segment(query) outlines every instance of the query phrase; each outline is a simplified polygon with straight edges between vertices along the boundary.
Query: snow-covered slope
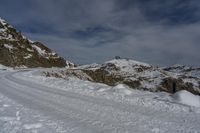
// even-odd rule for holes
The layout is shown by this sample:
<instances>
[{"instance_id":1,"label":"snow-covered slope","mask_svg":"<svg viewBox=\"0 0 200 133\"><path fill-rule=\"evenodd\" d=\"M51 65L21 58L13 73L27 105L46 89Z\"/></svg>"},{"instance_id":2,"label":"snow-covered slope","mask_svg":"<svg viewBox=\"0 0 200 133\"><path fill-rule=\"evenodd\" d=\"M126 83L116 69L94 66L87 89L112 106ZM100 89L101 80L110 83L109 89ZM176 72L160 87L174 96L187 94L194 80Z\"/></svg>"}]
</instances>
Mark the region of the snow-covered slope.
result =
<instances>
[{"instance_id":1,"label":"snow-covered slope","mask_svg":"<svg viewBox=\"0 0 200 133\"><path fill-rule=\"evenodd\" d=\"M67 80L50 77L45 77L41 75L42 69L36 69L32 70L25 70L8 72L6 71L0 72L0 126L1 124L0 132L5 133L31 133L35 132L40 133L102 133L169 133L198 133L200 130L200 107L192 107L194 105L184 99L194 100L196 104L199 97L185 91L183 92L179 92L173 95L163 92L154 93L145 91L133 90L124 85L120 84L116 86L109 86L102 84L94 83L77 79L71 79Z\"/></svg>"},{"instance_id":2,"label":"snow-covered slope","mask_svg":"<svg viewBox=\"0 0 200 133\"><path fill-rule=\"evenodd\" d=\"M30 40L24 36L5 21L4 20L0 18L0 64L7 66L14 67L58 67L73 66L73 63L67 62L67 64L66 65L66 61L41 43L37 42L34 42Z\"/></svg>"},{"instance_id":3,"label":"snow-covered slope","mask_svg":"<svg viewBox=\"0 0 200 133\"><path fill-rule=\"evenodd\" d=\"M200 94L199 80L194 78L190 80L183 77L178 76L178 72L167 71L160 68L154 67L148 64L136 61L129 59L113 59L115 60L108 61L102 64L96 65L90 65L78 67L81 69L90 76L95 80L93 81L105 83L111 85L115 85L121 83L125 84L132 88L147 90L152 91L162 91L173 92L173 83L177 84L176 85L176 91L184 89L196 94Z\"/></svg>"},{"instance_id":4,"label":"snow-covered slope","mask_svg":"<svg viewBox=\"0 0 200 133\"><path fill-rule=\"evenodd\" d=\"M193 93L188 92L184 90L177 92L173 95L173 96L176 101L177 102L191 106L200 107L200 97L192 94Z\"/></svg>"},{"instance_id":5,"label":"snow-covered slope","mask_svg":"<svg viewBox=\"0 0 200 133\"><path fill-rule=\"evenodd\" d=\"M74 77L78 77L79 79L83 79L95 82L102 83L112 86L114 86L120 84L124 84L134 89L146 90L155 92L158 91L164 91L168 92L173 93L176 91L183 90L187 90L195 94L200 94L200 81L197 75L199 73L195 72L193 73L197 76L193 78L188 76L188 72L180 75L179 71L171 71L149 65L149 64L144 63L129 59L115 59L106 62L102 64L95 64L80 66L74 69L71 69L59 71L55 70L46 72L45 73L46 76L50 76L67 79L72 76ZM175 83L175 91L173 86ZM87 76L84 75L87 74Z\"/></svg>"}]
</instances>

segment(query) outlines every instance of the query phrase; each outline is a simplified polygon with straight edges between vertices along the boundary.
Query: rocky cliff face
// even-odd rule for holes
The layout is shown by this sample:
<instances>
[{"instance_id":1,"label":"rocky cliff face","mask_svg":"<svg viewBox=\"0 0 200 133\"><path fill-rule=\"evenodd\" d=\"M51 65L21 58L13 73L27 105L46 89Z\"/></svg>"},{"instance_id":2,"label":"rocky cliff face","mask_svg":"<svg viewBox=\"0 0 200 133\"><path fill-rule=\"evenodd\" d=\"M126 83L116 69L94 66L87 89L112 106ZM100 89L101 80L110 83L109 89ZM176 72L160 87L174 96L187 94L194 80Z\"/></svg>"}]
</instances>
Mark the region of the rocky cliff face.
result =
<instances>
[{"instance_id":1,"label":"rocky cliff face","mask_svg":"<svg viewBox=\"0 0 200 133\"><path fill-rule=\"evenodd\" d=\"M14 28L6 22L4 20L0 19L0 64L11 67L58 67L73 66L74 64L68 61L67 62L63 58L59 56L41 43L39 42L33 42L28 39L25 37L19 32Z\"/></svg>"}]
</instances>

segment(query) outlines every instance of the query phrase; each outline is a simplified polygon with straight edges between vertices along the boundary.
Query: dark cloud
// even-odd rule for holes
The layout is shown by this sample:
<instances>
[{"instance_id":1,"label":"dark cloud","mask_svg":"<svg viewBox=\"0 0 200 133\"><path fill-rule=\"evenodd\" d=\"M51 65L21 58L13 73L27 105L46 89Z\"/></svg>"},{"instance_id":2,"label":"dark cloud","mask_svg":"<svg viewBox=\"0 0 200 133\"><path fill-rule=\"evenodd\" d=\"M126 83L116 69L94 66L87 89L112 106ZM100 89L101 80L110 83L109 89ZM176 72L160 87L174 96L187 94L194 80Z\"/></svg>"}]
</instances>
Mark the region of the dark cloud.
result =
<instances>
[{"instance_id":1,"label":"dark cloud","mask_svg":"<svg viewBox=\"0 0 200 133\"><path fill-rule=\"evenodd\" d=\"M72 60L79 64L95 62L101 62L110 59L116 55L133 58L137 60L145 61L152 64L165 65L169 65L177 63L191 65L199 65L200 55L199 51L200 49L199 41L200 27L200 2L197 0L175 0L171 1L155 0L58 0L6 0L1 2L0 9L0 15L5 19L15 26L25 34L34 40L44 41L48 46L63 56Z\"/></svg>"},{"instance_id":2,"label":"dark cloud","mask_svg":"<svg viewBox=\"0 0 200 133\"><path fill-rule=\"evenodd\" d=\"M153 0L128 0L120 1L122 0L117 0L118 10L131 10L134 8L139 8L142 13L149 21L156 22L165 22L165 24L181 24L197 22L200 19L197 15L196 17L196 12L199 12L199 6L195 4L199 4L199 2L194 2L198 0L193 0L195 1L187 0L175 0L171 1Z\"/></svg>"}]
</instances>

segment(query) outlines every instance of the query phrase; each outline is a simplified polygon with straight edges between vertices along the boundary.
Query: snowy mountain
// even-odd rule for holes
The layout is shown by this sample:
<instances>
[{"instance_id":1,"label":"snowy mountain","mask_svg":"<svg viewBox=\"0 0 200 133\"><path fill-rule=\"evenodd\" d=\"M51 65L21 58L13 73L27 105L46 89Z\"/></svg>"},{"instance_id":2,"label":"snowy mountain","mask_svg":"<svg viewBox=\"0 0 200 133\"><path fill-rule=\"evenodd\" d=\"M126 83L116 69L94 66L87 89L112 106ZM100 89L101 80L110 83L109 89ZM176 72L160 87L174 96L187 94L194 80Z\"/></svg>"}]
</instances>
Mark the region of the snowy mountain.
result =
<instances>
[{"instance_id":1,"label":"snowy mountain","mask_svg":"<svg viewBox=\"0 0 200 133\"><path fill-rule=\"evenodd\" d=\"M68 66L66 67L74 66L74 64L68 61L59 56L41 43L39 42L34 42L30 40L25 37L19 32L5 21L4 20L0 18L0 64L11 67L63 67Z\"/></svg>"},{"instance_id":2,"label":"snowy mountain","mask_svg":"<svg viewBox=\"0 0 200 133\"><path fill-rule=\"evenodd\" d=\"M187 90L195 94L200 94L200 68L195 68L177 65L171 67L161 68L155 67L148 64L133 60L129 59L116 59L106 62L102 64L94 64L82 66L75 68L70 68L75 66L70 61L66 61L41 43L32 41L28 39L6 22L0 18L0 64L10 67L68 67L70 69L51 71L50 73L49 71L45 72L45 76L52 76L67 79L73 77L94 82L108 84L106 85L114 86L120 84L125 84L131 88L156 92L159 91L164 91L174 93L174 84L176 86L175 91L182 90Z\"/></svg>"},{"instance_id":3,"label":"snowy mountain","mask_svg":"<svg viewBox=\"0 0 200 133\"><path fill-rule=\"evenodd\" d=\"M88 80L93 82L102 83L112 86L114 86L120 84L124 84L134 89L144 90L153 91L151 92L163 91L171 93L174 93L174 89L173 85L175 84L175 91L183 90L187 90L195 94L200 94L200 77L198 74L200 69L191 70L190 72L188 70L183 72L178 69L173 69L173 72L172 69L162 68L155 67L148 64L136 61L129 59L113 59L115 60L108 61L102 64L94 64L82 66L80 66L74 69L68 69L64 71L56 71L46 72L46 76L51 76L68 79L70 76L77 77L80 79ZM193 73L193 75L188 75L190 74L188 73Z\"/></svg>"}]
</instances>

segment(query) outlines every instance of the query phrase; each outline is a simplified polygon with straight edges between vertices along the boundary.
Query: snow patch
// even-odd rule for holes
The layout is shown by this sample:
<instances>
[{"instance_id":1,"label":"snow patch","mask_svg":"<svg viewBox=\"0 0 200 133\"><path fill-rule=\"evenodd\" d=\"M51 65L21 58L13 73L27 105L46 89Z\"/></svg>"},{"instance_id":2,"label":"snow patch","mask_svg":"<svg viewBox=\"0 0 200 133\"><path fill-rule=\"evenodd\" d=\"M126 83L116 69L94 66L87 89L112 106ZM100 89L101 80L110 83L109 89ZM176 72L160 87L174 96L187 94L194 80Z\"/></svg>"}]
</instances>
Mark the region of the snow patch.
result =
<instances>
[{"instance_id":1,"label":"snow patch","mask_svg":"<svg viewBox=\"0 0 200 133\"><path fill-rule=\"evenodd\" d=\"M173 93L173 97L175 100L176 101L179 103L180 103L191 106L200 107L200 97L189 92L185 90L180 90L182 91L179 91L174 94Z\"/></svg>"},{"instance_id":2,"label":"snow patch","mask_svg":"<svg viewBox=\"0 0 200 133\"><path fill-rule=\"evenodd\" d=\"M99 64L95 63L91 63L93 64L79 66L76 68L81 69L87 69L94 70L98 69Z\"/></svg>"},{"instance_id":3,"label":"snow patch","mask_svg":"<svg viewBox=\"0 0 200 133\"><path fill-rule=\"evenodd\" d=\"M16 118L19 122L21 120L20 113L18 110L16 113Z\"/></svg>"},{"instance_id":4,"label":"snow patch","mask_svg":"<svg viewBox=\"0 0 200 133\"><path fill-rule=\"evenodd\" d=\"M0 117L0 121L13 121L17 119L14 117L4 116L6 117Z\"/></svg>"},{"instance_id":5,"label":"snow patch","mask_svg":"<svg viewBox=\"0 0 200 133\"><path fill-rule=\"evenodd\" d=\"M3 107L10 107L10 105L6 104L4 104Z\"/></svg>"},{"instance_id":6,"label":"snow patch","mask_svg":"<svg viewBox=\"0 0 200 133\"><path fill-rule=\"evenodd\" d=\"M32 56L33 55L29 54L23 58L28 59L32 57Z\"/></svg>"},{"instance_id":7,"label":"snow patch","mask_svg":"<svg viewBox=\"0 0 200 133\"><path fill-rule=\"evenodd\" d=\"M1 18L0 17L0 22L4 25L8 24L6 22L6 21Z\"/></svg>"},{"instance_id":8,"label":"snow patch","mask_svg":"<svg viewBox=\"0 0 200 133\"><path fill-rule=\"evenodd\" d=\"M21 66L16 66L15 69L23 69L28 68L28 67L24 65L19 65Z\"/></svg>"},{"instance_id":9,"label":"snow patch","mask_svg":"<svg viewBox=\"0 0 200 133\"><path fill-rule=\"evenodd\" d=\"M22 35L23 39L25 39L29 41L30 43L34 43L35 42Z\"/></svg>"},{"instance_id":10,"label":"snow patch","mask_svg":"<svg viewBox=\"0 0 200 133\"><path fill-rule=\"evenodd\" d=\"M0 70L13 70L13 68L5 66L0 64Z\"/></svg>"},{"instance_id":11,"label":"snow patch","mask_svg":"<svg viewBox=\"0 0 200 133\"><path fill-rule=\"evenodd\" d=\"M33 48L37 50L37 52L41 55L45 55L46 53L46 51L41 49L41 48L35 45L32 45Z\"/></svg>"},{"instance_id":12,"label":"snow patch","mask_svg":"<svg viewBox=\"0 0 200 133\"><path fill-rule=\"evenodd\" d=\"M113 88L114 92L124 95L131 95L132 93L132 91L126 86L122 84L120 84L114 87Z\"/></svg>"},{"instance_id":13,"label":"snow patch","mask_svg":"<svg viewBox=\"0 0 200 133\"><path fill-rule=\"evenodd\" d=\"M43 125L40 123L37 123L33 124L27 124L23 125L23 128L27 130L41 128Z\"/></svg>"},{"instance_id":14,"label":"snow patch","mask_svg":"<svg viewBox=\"0 0 200 133\"><path fill-rule=\"evenodd\" d=\"M13 49L13 46L8 44L4 44L4 47L10 50Z\"/></svg>"},{"instance_id":15,"label":"snow patch","mask_svg":"<svg viewBox=\"0 0 200 133\"><path fill-rule=\"evenodd\" d=\"M50 53L54 56L57 54L54 52Z\"/></svg>"},{"instance_id":16,"label":"snow patch","mask_svg":"<svg viewBox=\"0 0 200 133\"><path fill-rule=\"evenodd\" d=\"M34 50L28 48L26 49L30 52L34 52Z\"/></svg>"},{"instance_id":17,"label":"snow patch","mask_svg":"<svg viewBox=\"0 0 200 133\"><path fill-rule=\"evenodd\" d=\"M0 32L5 32L5 29L1 28L0 27Z\"/></svg>"}]
</instances>

